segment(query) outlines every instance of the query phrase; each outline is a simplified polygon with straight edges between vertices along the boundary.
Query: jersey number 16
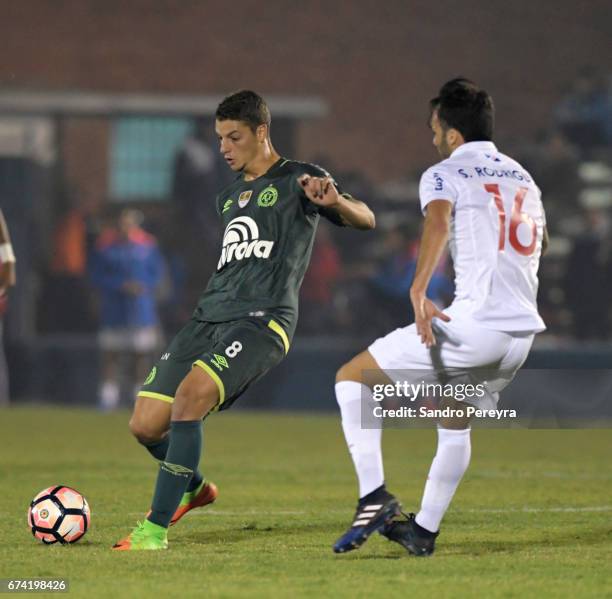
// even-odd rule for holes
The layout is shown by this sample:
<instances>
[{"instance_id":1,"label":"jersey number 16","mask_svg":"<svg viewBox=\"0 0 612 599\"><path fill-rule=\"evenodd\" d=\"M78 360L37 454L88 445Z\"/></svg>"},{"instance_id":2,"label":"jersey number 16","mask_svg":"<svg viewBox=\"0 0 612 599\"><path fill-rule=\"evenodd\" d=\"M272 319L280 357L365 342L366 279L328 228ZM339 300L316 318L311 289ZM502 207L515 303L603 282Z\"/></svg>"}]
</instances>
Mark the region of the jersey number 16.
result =
<instances>
[{"instance_id":1,"label":"jersey number 16","mask_svg":"<svg viewBox=\"0 0 612 599\"><path fill-rule=\"evenodd\" d=\"M523 256L531 256L535 250L537 238L536 225L532 217L528 214L521 211L522 207L528 188L520 187L518 190L513 202L509 232L509 242L513 249ZM505 221L506 223L506 214L500 190L498 184L485 184L485 189L488 193L492 194L499 214L499 221L500 225L499 234L499 243L498 247L499 251L503 251L505 246L506 234ZM521 223L527 224L531 231L531 242L525 246L520 241L517 234L518 228Z\"/></svg>"}]
</instances>

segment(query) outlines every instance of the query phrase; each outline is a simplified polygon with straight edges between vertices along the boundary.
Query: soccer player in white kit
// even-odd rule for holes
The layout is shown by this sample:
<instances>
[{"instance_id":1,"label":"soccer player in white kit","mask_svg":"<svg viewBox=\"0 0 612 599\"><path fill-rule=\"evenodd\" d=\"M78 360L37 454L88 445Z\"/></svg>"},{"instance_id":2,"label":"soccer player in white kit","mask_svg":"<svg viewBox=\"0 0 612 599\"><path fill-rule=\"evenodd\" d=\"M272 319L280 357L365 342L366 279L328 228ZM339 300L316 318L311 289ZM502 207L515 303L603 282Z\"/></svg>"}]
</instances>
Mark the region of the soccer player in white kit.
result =
<instances>
[{"instance_id":1,"label":"soccer player in white kit","mask_svg":"<svg viewBox=\"0 0 612 599\"><path fill-rule=\"evenodd\" d=\"M441 521L469 463L471 451L469 417L457 415L438 420L438 444L425 487L420 511L399 520L400 502L385 488L381 447L382 428L362 428L362 410L371 413L374 405L372 386L397 381L408 372L435 372L434 361L449 370L487 368L487 394L479 402L477 408L495 408L500 390L510 382L527 357L536 333L546 329L536 307L538 261L548 242L541 193L528 172L519 163L499 152L492 141L494 110L491 97L469 80L459 78L447 82L430 104L430 126L434 134L433 143L443 160L427 170L421 178L419 194L425 221L415 276L410 292L416 323L387 334L338 370L335 389L341 412L343 430L358 476L360 498L351 528L334 544L334 552L341 553L360 547L375 530L406 548L412 555L431 556ZM426 295L426 289L448 241L454 266L456 290L453 303L442 313ZM456 408L465 405L450 397L441 405Z\"/></svg>"}]
</instances>

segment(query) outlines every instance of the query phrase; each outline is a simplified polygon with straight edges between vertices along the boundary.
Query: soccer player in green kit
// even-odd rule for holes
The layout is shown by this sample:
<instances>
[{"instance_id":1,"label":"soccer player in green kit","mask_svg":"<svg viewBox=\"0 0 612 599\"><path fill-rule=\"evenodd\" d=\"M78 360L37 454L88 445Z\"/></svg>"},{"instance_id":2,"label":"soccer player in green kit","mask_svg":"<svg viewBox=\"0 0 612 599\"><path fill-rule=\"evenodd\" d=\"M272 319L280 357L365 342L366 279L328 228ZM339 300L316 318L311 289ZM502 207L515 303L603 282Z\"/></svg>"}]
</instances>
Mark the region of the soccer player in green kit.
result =
<instances>
[{"instance_id":1,"label":"soccer player in green kit","mask_svg":"<svg viewBox=\"0 0 612 599\"><path fill-rule=\"evenodd\" d=\"M174 338L145 381L139 393L130 423L132 433L160 463L151 510L129 535L113 546L114 550L155 550L167 548L167 529L191 509L211 503L217 496L216 486L204 480L198 469L202 446L202 419L212 411L226 409L255 381L280 362L287 353L297 322L299 289L309 261L319 216L324 216L336 225L366 230L374 228L376 221L371 210L362 202L341 191L329 174L316 166L285 159L275 151L270 138L270 113L264 100L254 92L244 90L228 96L217 108L215 126L222 155L238 177L216 197L216 206L224 227L223 241L218 265L199 301L192 318Z\"/></svg>"}]
</instances>

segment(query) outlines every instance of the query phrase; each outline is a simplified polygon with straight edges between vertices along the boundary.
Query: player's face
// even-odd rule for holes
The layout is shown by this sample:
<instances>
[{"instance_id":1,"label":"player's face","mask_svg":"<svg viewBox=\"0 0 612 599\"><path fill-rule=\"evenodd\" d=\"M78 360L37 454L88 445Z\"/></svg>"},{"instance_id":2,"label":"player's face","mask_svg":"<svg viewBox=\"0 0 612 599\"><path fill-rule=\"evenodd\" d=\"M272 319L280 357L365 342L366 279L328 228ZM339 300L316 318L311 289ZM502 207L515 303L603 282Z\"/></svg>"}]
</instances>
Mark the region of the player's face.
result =
<instances>
[{"instance_id":1,"label":"player's face","mask_svg":"<svg viewBox=\"0 0 612 599\"><path fill-rule=\"evenodd\" d=\"M216 132L220 145L220 151L230 168L234 171L240 171L257 157L261 145L258 134L258 130L254 133L247 124L241 121L228 120L218 121L217 119L215 127Z\"/></svg>"},{"instance_id":2,"label":"player's face","mask_svg":"<svg viewBox=\"0 0 612 599\"><path fill-rule=\"evenodd\" d=\"M434 135L433 140L433 144L442 158L447 159L452 153L447 137L449 131L443 128L438 117L437 111L434 111L430 121L430 126Z\"/></svg>"}]
</instances>

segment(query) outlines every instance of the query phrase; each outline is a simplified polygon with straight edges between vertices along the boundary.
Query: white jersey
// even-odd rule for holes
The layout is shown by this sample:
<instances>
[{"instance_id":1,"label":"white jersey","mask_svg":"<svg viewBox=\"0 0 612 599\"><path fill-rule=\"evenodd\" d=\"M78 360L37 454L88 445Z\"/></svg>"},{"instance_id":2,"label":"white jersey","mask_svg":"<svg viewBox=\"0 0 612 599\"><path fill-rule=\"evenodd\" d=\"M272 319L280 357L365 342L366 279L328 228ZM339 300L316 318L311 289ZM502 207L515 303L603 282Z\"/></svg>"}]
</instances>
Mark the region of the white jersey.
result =
<instances>
[{"instance_id":1,"label":"white jersey","mask_svg":"<svg viewBox=\"0 0 612 599\"><path fill-rule=\"evenodd\" d=\"M538 332L546 328L537 310L538 269L541 252L545 218L540 191L527 171L516 161L500 153L492 142L468 142L456 149L449 158L428 169L422 176L419 191L422 210L433 200L449 200L453 205L449 246L455 269L455 299L453 306L465 310L484 327L506 332L513 331Z\"/></svg>"}]
</instances>

